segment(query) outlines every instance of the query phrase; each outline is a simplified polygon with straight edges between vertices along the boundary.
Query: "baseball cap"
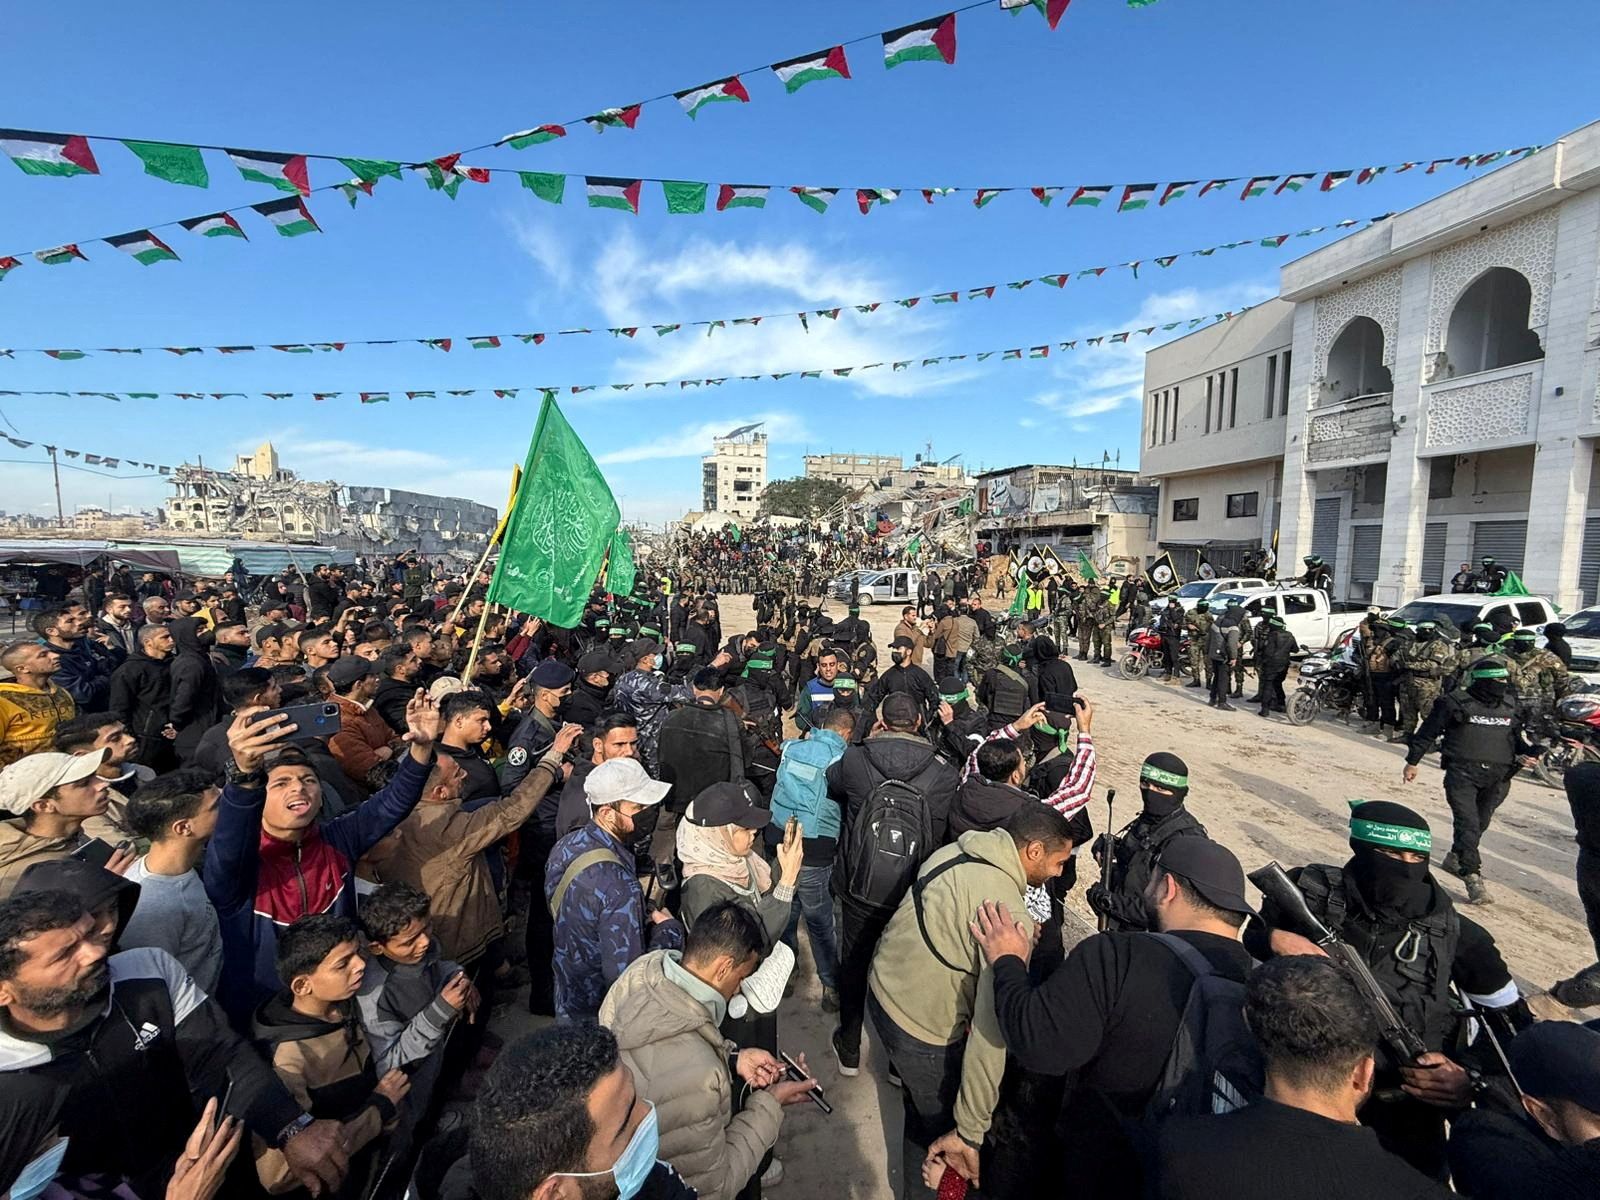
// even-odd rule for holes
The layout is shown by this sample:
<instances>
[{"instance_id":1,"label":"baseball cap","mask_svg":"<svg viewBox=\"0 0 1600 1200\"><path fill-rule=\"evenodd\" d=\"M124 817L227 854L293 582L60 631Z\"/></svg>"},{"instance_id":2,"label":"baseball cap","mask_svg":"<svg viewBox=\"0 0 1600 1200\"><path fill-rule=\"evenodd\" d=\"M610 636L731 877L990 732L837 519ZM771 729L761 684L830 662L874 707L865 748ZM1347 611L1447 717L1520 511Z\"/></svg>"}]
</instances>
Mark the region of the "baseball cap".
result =
<instances>
[{"instance_id":1,"label":"baseball cap","mask_svg":"<svg viewBox=\"0 0 1600 1200\"><path fill-rule=\"evenodd\" d=\"M79 781L92 776L102 764L107 750L77 755L54 752L42 752L26 756L12 763L0 771L0 810L13 815L22 815L36 802L60 785Z\"/></svg>"},{"instance_id":2,"label":"baseball cap","mask_svg":"<svg viewBox=\"0 0 1600 1200\"><path fill-rule=\"evenodd\" d=\"M262 648L265 641L271 639L281 640L285 635L291 631L287 623L275 622L269 622L258 627L252 639L254 646L258 649Z\"/></svg>"},{"instance_id":3,"label":"baseball cap","mask_svg":"<svg viewBox=\"0 0 1600 1200\"><path fill-rule=\"evenodd\" d=\"M649 638L640 638L629 643L627 649L630 662L636 662L643 657L660 653L661 649L660 643Z\"/></svg>"},{"instance_id":4,"label":"baseball cap","mask_svg":"<svg viewBox=\"0 0 1600 1200\"><path fill-rule=\"evenodd\" d=\"M625 801L652 807L661 802L671 789L671 785L652 779L638 760L631 758L616 758L598 765L589 774L584 783L585 798L594 807Z\"/></svg>"},{"instance_id":5,"label":"baseball cap","mask_svg":"<svg viewBox=\"0 0 1600 1200\"><path fill-rule=\"evenodd\" d=\"M719 782L706 787L693 801L687 819L694 824L707 827L735 826L757 830L766 828L772 821L771 809L762 807L752 785L746 782Z\"/></svg>"},{"instance_id":6,"label":"baseball cap","mask_svg":"<svg viewBox=\"0 0 1600 1200\"><path fill-rule=\"evenodd\" d=\"M1255 911L1245 899L1245 876L1238 859L1225 847L1202 836L1171 839L1162 850L1158 862L1161 869L1185 880L1206 900L1218 909L1255 916Z\"/></svg>"},{"instance_id":7,"label":"baseball cap","mask_svg":"<svg viewBox=\"0 0 1600 1200\"><path fill-rule=\"evenodd\" d=\"M531 675L532 681L537 687L553 689L563 687L571 682L575 674L572 668L565 663L552 659L545 659L537 665Z\"/></svg>"},{"instance_id":8,"label":"baseball cap","mask_svg":"<svg viewBox=\"0 0 1600 1200\"><path fill-rule=\"evenodd\" d=\"M914 648L916 644L914 640L906 636L902 635L893 639L890 643L890 648Z\"/></svg>"},{"instance_id":9,"label":"baseball cap","mask_svg":"<svg viewBox=\"0 0 1600 1200\"><path fill-rule=\"evenodd\" d=\"M591 650L582 655L578 660L577 675L586 677L599 671L612 672L614 661L609 652L597 650Z\"/></svg>"},{"instance_id":10,"label":"baseball cap","mask_svg":"<svg viewBox=\"0 0 1600 1200\"><path fill-rule=\"evenodd\" d=\"M376 673L376 669L371 661L351 654L337 660L326 669L326 676L336 689L342 689Z\"/></svg>"}]
</instances>

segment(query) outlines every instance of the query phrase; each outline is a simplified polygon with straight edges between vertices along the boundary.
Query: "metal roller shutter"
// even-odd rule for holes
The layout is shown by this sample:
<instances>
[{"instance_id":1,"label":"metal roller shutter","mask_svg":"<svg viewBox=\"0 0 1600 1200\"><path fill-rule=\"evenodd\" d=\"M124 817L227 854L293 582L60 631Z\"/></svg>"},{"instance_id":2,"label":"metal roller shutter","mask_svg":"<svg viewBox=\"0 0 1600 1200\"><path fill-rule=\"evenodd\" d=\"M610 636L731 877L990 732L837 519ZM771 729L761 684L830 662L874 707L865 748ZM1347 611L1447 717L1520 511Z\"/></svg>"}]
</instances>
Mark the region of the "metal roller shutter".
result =
<instances>
[{"instance_id":1,"label":"metal roller shutter","mask_svg":"<svg viewBox=\"0 0 1600 1200\"><path fill-rule=\"evenodd\" d=\"M1350 581L1358 583L1371 583L1378 577L1382 528L1381 524L1351 526L1352 542L1350 569Z\"/></svg>"},{"instance_id":2,"label":"metal roller shutter","mask_svg":"<svg viewBox=\"0 0 1600 1200\"><path fill-rule=\"evenodd\" d=\"M1442 522L1426 524L1425 529L1422 558L1421 583L1425 593L1438 593L1444 591L1447 523Z\"/></svg>"},{"instance_id":3,"label":"metal roller shutter","mask_svg":"<svg viewBox=\"0 0 1600 1200\"><path fill-rule=\"evenodd\" d=\"M1484 557L1492 557L1500 565L1521 575L1524 567L1528 522L1523 521L1481 521L1472 525L1472 560L1475 566Z\"/></svg>"},{"instance_id":4,"label":"metal roller shutter","mask_svg":"<svg viewBox=\"0 0 1600 1200\"><path fill-rule=\"evenodd\" d=\"M1311 547L1310 553L1321 557L1331 569L1335 561L1337 553L1338 533L1343 498L1335 496L1317 499L1315 503Z\"/></svg>"},{"instance_id":5,"label":"metal roller shutter","mask_svg":"<svg viewBox=\"0 0 1600 1200\"><path fill-rule=\"evenodd\" d=\"M1580 589L1585 605L1594 605L1600 592L1600 517L1589 517L1585 522L1580 563Z\"/></svg>"}]
</instances>

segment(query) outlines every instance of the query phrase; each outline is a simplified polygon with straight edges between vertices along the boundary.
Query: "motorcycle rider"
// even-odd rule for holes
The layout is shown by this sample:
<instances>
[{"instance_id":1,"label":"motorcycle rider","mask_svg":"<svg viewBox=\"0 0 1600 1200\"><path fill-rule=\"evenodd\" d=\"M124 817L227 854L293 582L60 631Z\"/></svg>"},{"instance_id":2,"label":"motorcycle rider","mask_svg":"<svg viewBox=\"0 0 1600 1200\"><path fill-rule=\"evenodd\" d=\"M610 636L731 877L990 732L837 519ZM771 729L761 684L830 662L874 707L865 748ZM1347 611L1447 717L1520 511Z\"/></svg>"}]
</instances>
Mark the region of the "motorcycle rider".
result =
<instances>
[{"instance_id":1,"label":"motorcycle rider","mask_svg":"<svg viewBox=\"0 0 1600 1200\"><path fill-rule=\"evenodd\" d=\"M1184 807L1189 790L1188 768L1182 759L1169 752L1152 752L1140 767L1141 813L1117 834L1105 833L1096 839L1093 850L1096 863L1105 863L1106 837L1111 837L1111 875L1090 886L1085 899L1097 915L1105 917L1107 931L1148 931L1153 925L1143 897L1151 872L1163 848L1176 837L1208 837L1205 827Z\"/></svg>"}]
</instances>

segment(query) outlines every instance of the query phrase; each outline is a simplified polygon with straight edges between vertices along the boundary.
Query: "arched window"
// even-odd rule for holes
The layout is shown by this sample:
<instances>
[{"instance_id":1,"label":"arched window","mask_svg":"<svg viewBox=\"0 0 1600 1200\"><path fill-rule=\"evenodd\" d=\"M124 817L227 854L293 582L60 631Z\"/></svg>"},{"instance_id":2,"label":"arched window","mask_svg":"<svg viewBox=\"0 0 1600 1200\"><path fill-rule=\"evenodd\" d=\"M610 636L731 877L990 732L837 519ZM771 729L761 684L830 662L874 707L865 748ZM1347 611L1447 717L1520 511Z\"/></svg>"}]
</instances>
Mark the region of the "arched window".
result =
<instances>
[{"instance_id":1,"label":"arched window","mask_svg":"<svg viewBox=\"0 0 1600 1200\"><path fill-rule=\"evenodd\" d=\"M1461 294L1450 317L1445 351L1448 375L1459 376L1540 359L1545 356L1536 334L1528 328L1532 290L1526 278L1511 268L1495 267L1485 272Z\"/></svg>"},{"instance_id":2,"label":"arched window","mask_svg":"<svg viewBox=\"0 0 1600 1200\"><path fill-rule=\"evenodd\" d=\"M1391 372L1383 365L1384 337L1381 327L1371 317L1357 316L1346 325L1336 338L1330 348L1326 370L1327 388L1333 400L1340 401L1357 397L1393 392Z\"/></svg>"}]
</instances>

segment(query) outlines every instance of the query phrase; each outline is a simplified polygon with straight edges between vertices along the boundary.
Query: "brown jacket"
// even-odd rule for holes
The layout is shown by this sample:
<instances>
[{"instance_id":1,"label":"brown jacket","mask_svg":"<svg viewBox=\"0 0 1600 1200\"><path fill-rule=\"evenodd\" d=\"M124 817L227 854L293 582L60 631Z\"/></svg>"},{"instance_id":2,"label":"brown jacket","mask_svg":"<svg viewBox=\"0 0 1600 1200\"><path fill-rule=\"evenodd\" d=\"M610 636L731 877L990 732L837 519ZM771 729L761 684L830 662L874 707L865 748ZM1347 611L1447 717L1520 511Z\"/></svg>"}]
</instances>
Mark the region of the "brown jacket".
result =
<instances>
[{"instance_id":1,"label":"brown jacket","mask_svg":"<svg viewBox=\"0 0 1600 1200\"><path fill-rule=\"evenodd\" d=\"M342 730L329 739L330 750L347 776L364 787L368 772L379 761L376 752L395 741L395 736L388 724L374 709L364 707L345 697L334 695L341 712Z\"/></svg>"},{"instance_id":2,"label":"brown jacket","mask_svg":"<svg viewBox=\"0 0 1600 1200\"><path fill-rule=\"evenodd\" d=\"M911 652L913 662L920 661L921 656L928 643L928 636L916 621L901 620L896 626L893 635L895 639L906 637L913 641L914 646Z\"/></svg>"},{"instance_id":3,"label":"brown jacket","mask_svg":"<svg viewBox=\"0 0 1600 1200\"><path fill-rule=\"evenodd\" d=\"M463 811L459 801L436 803L424 799L399 827L400 845L379 867L383 881L398 879L416 886L432 899L431 929L442 956L465 966L479 958L489 943L503 932L499 900L481 852L516 831L531 815L560 773L560 755L548 752L508 796L470 812ZM551 769L538 769L547 762Z\"/></svg>"},{"instance_id":4,"label":"brown jacket","mask_svg":"<svg viewBox=\"0 0 1600 1200\"><path fill-rule=\"evenodd\" d=\"M80 832L64 838L48 838L31 835L24 830L21 819L0 821L0 900L8 899L24 871L34 863L65 858L88 839Z\"/></svg>"}]
</instances>

